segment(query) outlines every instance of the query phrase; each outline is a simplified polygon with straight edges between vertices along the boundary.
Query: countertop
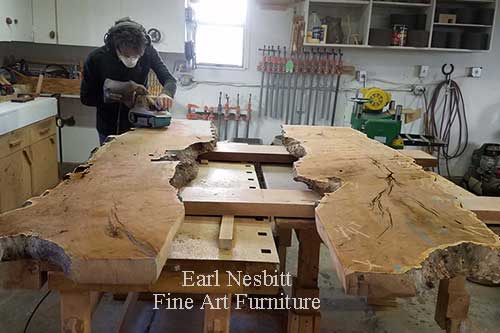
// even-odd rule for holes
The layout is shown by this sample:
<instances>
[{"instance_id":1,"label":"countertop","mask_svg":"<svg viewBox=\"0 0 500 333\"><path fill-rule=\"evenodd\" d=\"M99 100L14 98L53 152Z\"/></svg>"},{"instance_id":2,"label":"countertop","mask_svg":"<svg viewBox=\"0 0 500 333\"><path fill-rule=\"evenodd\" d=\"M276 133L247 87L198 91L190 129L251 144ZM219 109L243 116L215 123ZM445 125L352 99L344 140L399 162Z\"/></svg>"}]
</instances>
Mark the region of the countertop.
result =
<instances>
[{"instance_id":1,"label":"countertop","mask_svg":"<svg viewBox=\"0 0 500 333\"><path fill-rule=\"evenodd\" d=\"M12 131L56 115L57 113L57 101L55 98L43 97L39 97L32 101L24 103L20 103L6 102L0 103L0 135L2 135Z\"/></svg>"}]
</instances>

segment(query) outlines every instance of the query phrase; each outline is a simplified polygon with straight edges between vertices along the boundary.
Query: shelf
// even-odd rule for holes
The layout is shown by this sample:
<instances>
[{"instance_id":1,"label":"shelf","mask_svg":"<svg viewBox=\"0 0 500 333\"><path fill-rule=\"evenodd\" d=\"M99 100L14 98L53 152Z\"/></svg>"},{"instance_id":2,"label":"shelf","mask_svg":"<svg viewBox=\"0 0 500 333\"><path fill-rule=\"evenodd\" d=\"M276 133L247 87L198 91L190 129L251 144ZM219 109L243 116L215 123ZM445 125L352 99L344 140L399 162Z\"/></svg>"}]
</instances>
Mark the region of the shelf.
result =
<instances>
[{"instance_id":1,"label":"shelf","mask_svg":"<svg viewBox=\"0 0 500 333\"><path fill-rule=\"evenodd\" d=\"M482 24L442 23L436 22L439 13L447 11L442 8L470 8L476 3L478 8L485 8L494 10L494 18L498 17L498 4L500 0L420 0L420 2L408 2L404 0L385 1L381 0L305 0L304 4L306 24L311 11L316 11L321 16L329 16L339 18L352 17L352 30L357 36L362 45L344 44L332 44L304 43L304 47L359 49L365 50L367 49L396 51L419 52L426 51L431 52L470 53L481 53L490 52L494 43L493 31L496 24L489 21L482 21L489 24ZM372 28L377 28L390 30L391 14L419 16L419 26L424 27L423 15L426 15L425 29L428 33L428 40L423 40L420 44L428 47L413 47L381 46L369 45L370 42L377 42L370 38ZM441 48L429 47L433 40L434 33L445 31L456 31L483 32L488 35L487 45L490 49L482 50ZM380 44L387 45L390 41L385 39L390 38L388 32L378 37L385 38ZM343 38L342 42L346 42L348 38ZM332 42L338 39L330 38ZM352 42L353 38L348 40Z\"/></svg>"},{"instance_id":2,"label":"shelf","mask_svg":"<svg viewBox=\"0 0 500 333\"><path fill-rule=\"evenodd\" d=\"M390 46L381 46L365 45L343 44L328 44L308 43L304 43L303 47L317 47L336 48L343 49L341 48L356 49L362 49L385 50L412 51L435 51L446 52L469 53L485 53L490 51L488 50L481 50L459 49L444 48L422 47L412 47Z\"/></svg>"},{"instance_id":3,"label":"shelf","mask_svg":"<svg viewBox=\"0 0 500 333\"><path fill-rule=\"evenodd\" d=\"M487 25L471 24L450 23L439 23L438 22L434 23L435 26L454 27L462 27L481 28L491 28L494 26L490 25Z\"/></svg>"},{"instance_id":4,"label":"shelf","mask_svg":"<svg viewBox=\"0 0 500 333\"><path fill-rule=\"evenodd\" d=\"M370 3L370 1L362 0L355 0L351 1L347 0L310 0L310 3L313 4L322 4L320 3L329 4L348 5L369 5Z\"/></svg>"},{"instance_id":5,"label":"shelf","mask_svg":"<svg viewBox=\"0 0 500 333\"><path fill-rule=\"evenodd\" d=\"M430 3L415 3L401 2L381 1L373 1L373 5L378 6L382 6L401 7L407 7L426 8L430 7L433 5Z\"/></svg>"}]
</instances>

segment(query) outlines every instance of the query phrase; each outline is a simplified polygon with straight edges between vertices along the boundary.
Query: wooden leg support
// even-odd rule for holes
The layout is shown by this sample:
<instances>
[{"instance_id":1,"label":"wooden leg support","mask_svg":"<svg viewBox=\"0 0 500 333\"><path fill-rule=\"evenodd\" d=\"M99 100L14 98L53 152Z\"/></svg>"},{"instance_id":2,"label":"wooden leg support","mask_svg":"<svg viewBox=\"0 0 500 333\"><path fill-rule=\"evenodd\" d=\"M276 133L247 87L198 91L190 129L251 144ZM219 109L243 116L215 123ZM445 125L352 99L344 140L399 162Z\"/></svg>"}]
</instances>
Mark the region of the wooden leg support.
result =
<instances>
[{"instance_id":1,"label":"wooden leg support","mask_svg":"<svg viewBox=\"0 0 500 333\"><path fill-rule=\"evenodd\" d=\"M319 257L321 240L315 229L308 229L306 230L296 230L299 242L299 250L297 276L294 280L292 297L319 297L318 279L319 267ZM288 333L320 333L320 312L313 309L307 310L290 310L288 316Z\"/></svg>"},{"instance_id":2,"label":"wooden leg support","mask_svg":"<svg viewBox=\"0 0 500 333\"><path fill-rule=\"evenodd\" d=\"M467 320L470 301L470 297L465 288L465 276L460 276L450 279L444 279L440 281L436 308L435 319L439 326L448 333L457 333L461 331L460 328Z\"/></svg>"},{"instance_id":3,"label":"wooden leg support","mask_svg":"<svg viewBox=\"0 0 500 333\"><path fill-rule=\"evenodd\" d=\"M286 272L286 264L287 248L291 246L291 234L292 230L287 228L278 228L278 252L280 263L280 272Z\"/></svg>"},{"instance_id":4,"label":"wooden leg support","mask_svg":"<svg viewBox=\"0 0 500 333\"><path fill-rule=\"evenodd\" d=\"M61 332L66 333L91 333L91 318L93 312L97 306L103 293L86 291L82 292L76 291L61 291L60 294L61 322Z\"/></svg>"},{"instance_id":5,"label":"wooden leg support","mask_svg":"<svg viewBox=\"0 0 500 333\"><path fill-rule=\"evenodd\" d=\"M204 322L203 333L230 333L231 302L231 294L222 295L216 294L210 294L209 296L214 307L205 306L204 311ZM227 297L227 304L220 309L214 308L224 304L216 300L220 299Z\"/></svg>"}]
</instances>

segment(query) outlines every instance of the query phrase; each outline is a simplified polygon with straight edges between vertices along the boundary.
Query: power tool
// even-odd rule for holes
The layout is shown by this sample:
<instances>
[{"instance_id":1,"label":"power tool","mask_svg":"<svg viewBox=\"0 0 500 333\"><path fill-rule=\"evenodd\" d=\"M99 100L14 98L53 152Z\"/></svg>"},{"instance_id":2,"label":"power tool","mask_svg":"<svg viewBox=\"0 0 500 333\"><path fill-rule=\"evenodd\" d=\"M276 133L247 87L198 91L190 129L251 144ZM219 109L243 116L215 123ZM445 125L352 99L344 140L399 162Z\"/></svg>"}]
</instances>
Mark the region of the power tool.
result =
<instances>
[{"instance_id":1,"label":"power tool","mask_svg":"<svg viewBox=\"0 0 500 333\"><path fill-rule=\"evenodd\" d=\"M116 102L122 103L130 109L128 117L130 122L136 127L153 128L160 128L167 127L170 125L172 117L171 113L167 111L157 111L154 100L148 95L148 90L143 86L131 81L125 82L106 79L103 86L105 103Z\"/></svg>"},{"instance_id":2,"label":"power tool","mask_svg":"<svg viewBox=\"0 0 500 333\"><path fill-rule=\"evenodd\" d=\"M473 152L471 164L467 172L464 177L464 181L467 189L479 195L490 196L500 196L500 144L491 143L483 145L478 149Z\"/></svg>"},{"instance_id":3,"label":"power tool","mask_svg":"<svg viewBox=\"0 0 500 333\"><path fill-rule=\"evenodd\" d=\"M361 89L362 97L351 98L351 101L355 103L351 117L351 127L364 133L369 137L396 149L402 149L406 146L420 146L424 147L437 146L444 146L444 142L433 137L419 134L401 134L402 127L403 105L395 105L395 101L391 101L392 95L379 88L374 87L372 88L365 88ZM386 112L383 110L389 105Z\"/></svg>"},{"instance_id":4,"label":"power tool","mask_svg":"<svg viewBox=\"0 0 500 333\"><path fill-rule=\"evenodd\" d=\"M361 91L363 97L350 99L355 103L351 117L351 127L364 133L369 137L396 149L400 149L404 148L404 142L400 135L402 126L401 116L402 110L402 106L397 106L395 114L383 111L385 107L391 103L391 94L379 88L363 88Z\"/></svg>"}]
</instances>

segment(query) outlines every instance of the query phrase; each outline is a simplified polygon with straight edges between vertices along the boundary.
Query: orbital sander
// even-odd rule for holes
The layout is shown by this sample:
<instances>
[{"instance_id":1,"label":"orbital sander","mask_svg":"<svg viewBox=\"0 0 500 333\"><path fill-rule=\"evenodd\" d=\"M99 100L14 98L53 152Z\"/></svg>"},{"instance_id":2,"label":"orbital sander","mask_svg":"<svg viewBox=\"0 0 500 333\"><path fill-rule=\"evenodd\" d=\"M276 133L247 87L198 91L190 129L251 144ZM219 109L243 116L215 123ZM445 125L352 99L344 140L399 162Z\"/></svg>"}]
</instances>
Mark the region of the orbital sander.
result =
<instances>
[{"instance_id":1,"label":"orbital sander","mask_svg":"<svg viewBox=\"0 0 500 333\"><path fill-rule=\"evenodd\" d=\"M133 81L127 81L125 82L106 79L103 86L105 103L116 102L122 103L130 109L128 117L133 126L145 128L161 128L168 127L171 122L172 116L170 112L157 110L154 100L149 94L149 91L143 86L138 84Z\"/></svg>"}]
</instances>

